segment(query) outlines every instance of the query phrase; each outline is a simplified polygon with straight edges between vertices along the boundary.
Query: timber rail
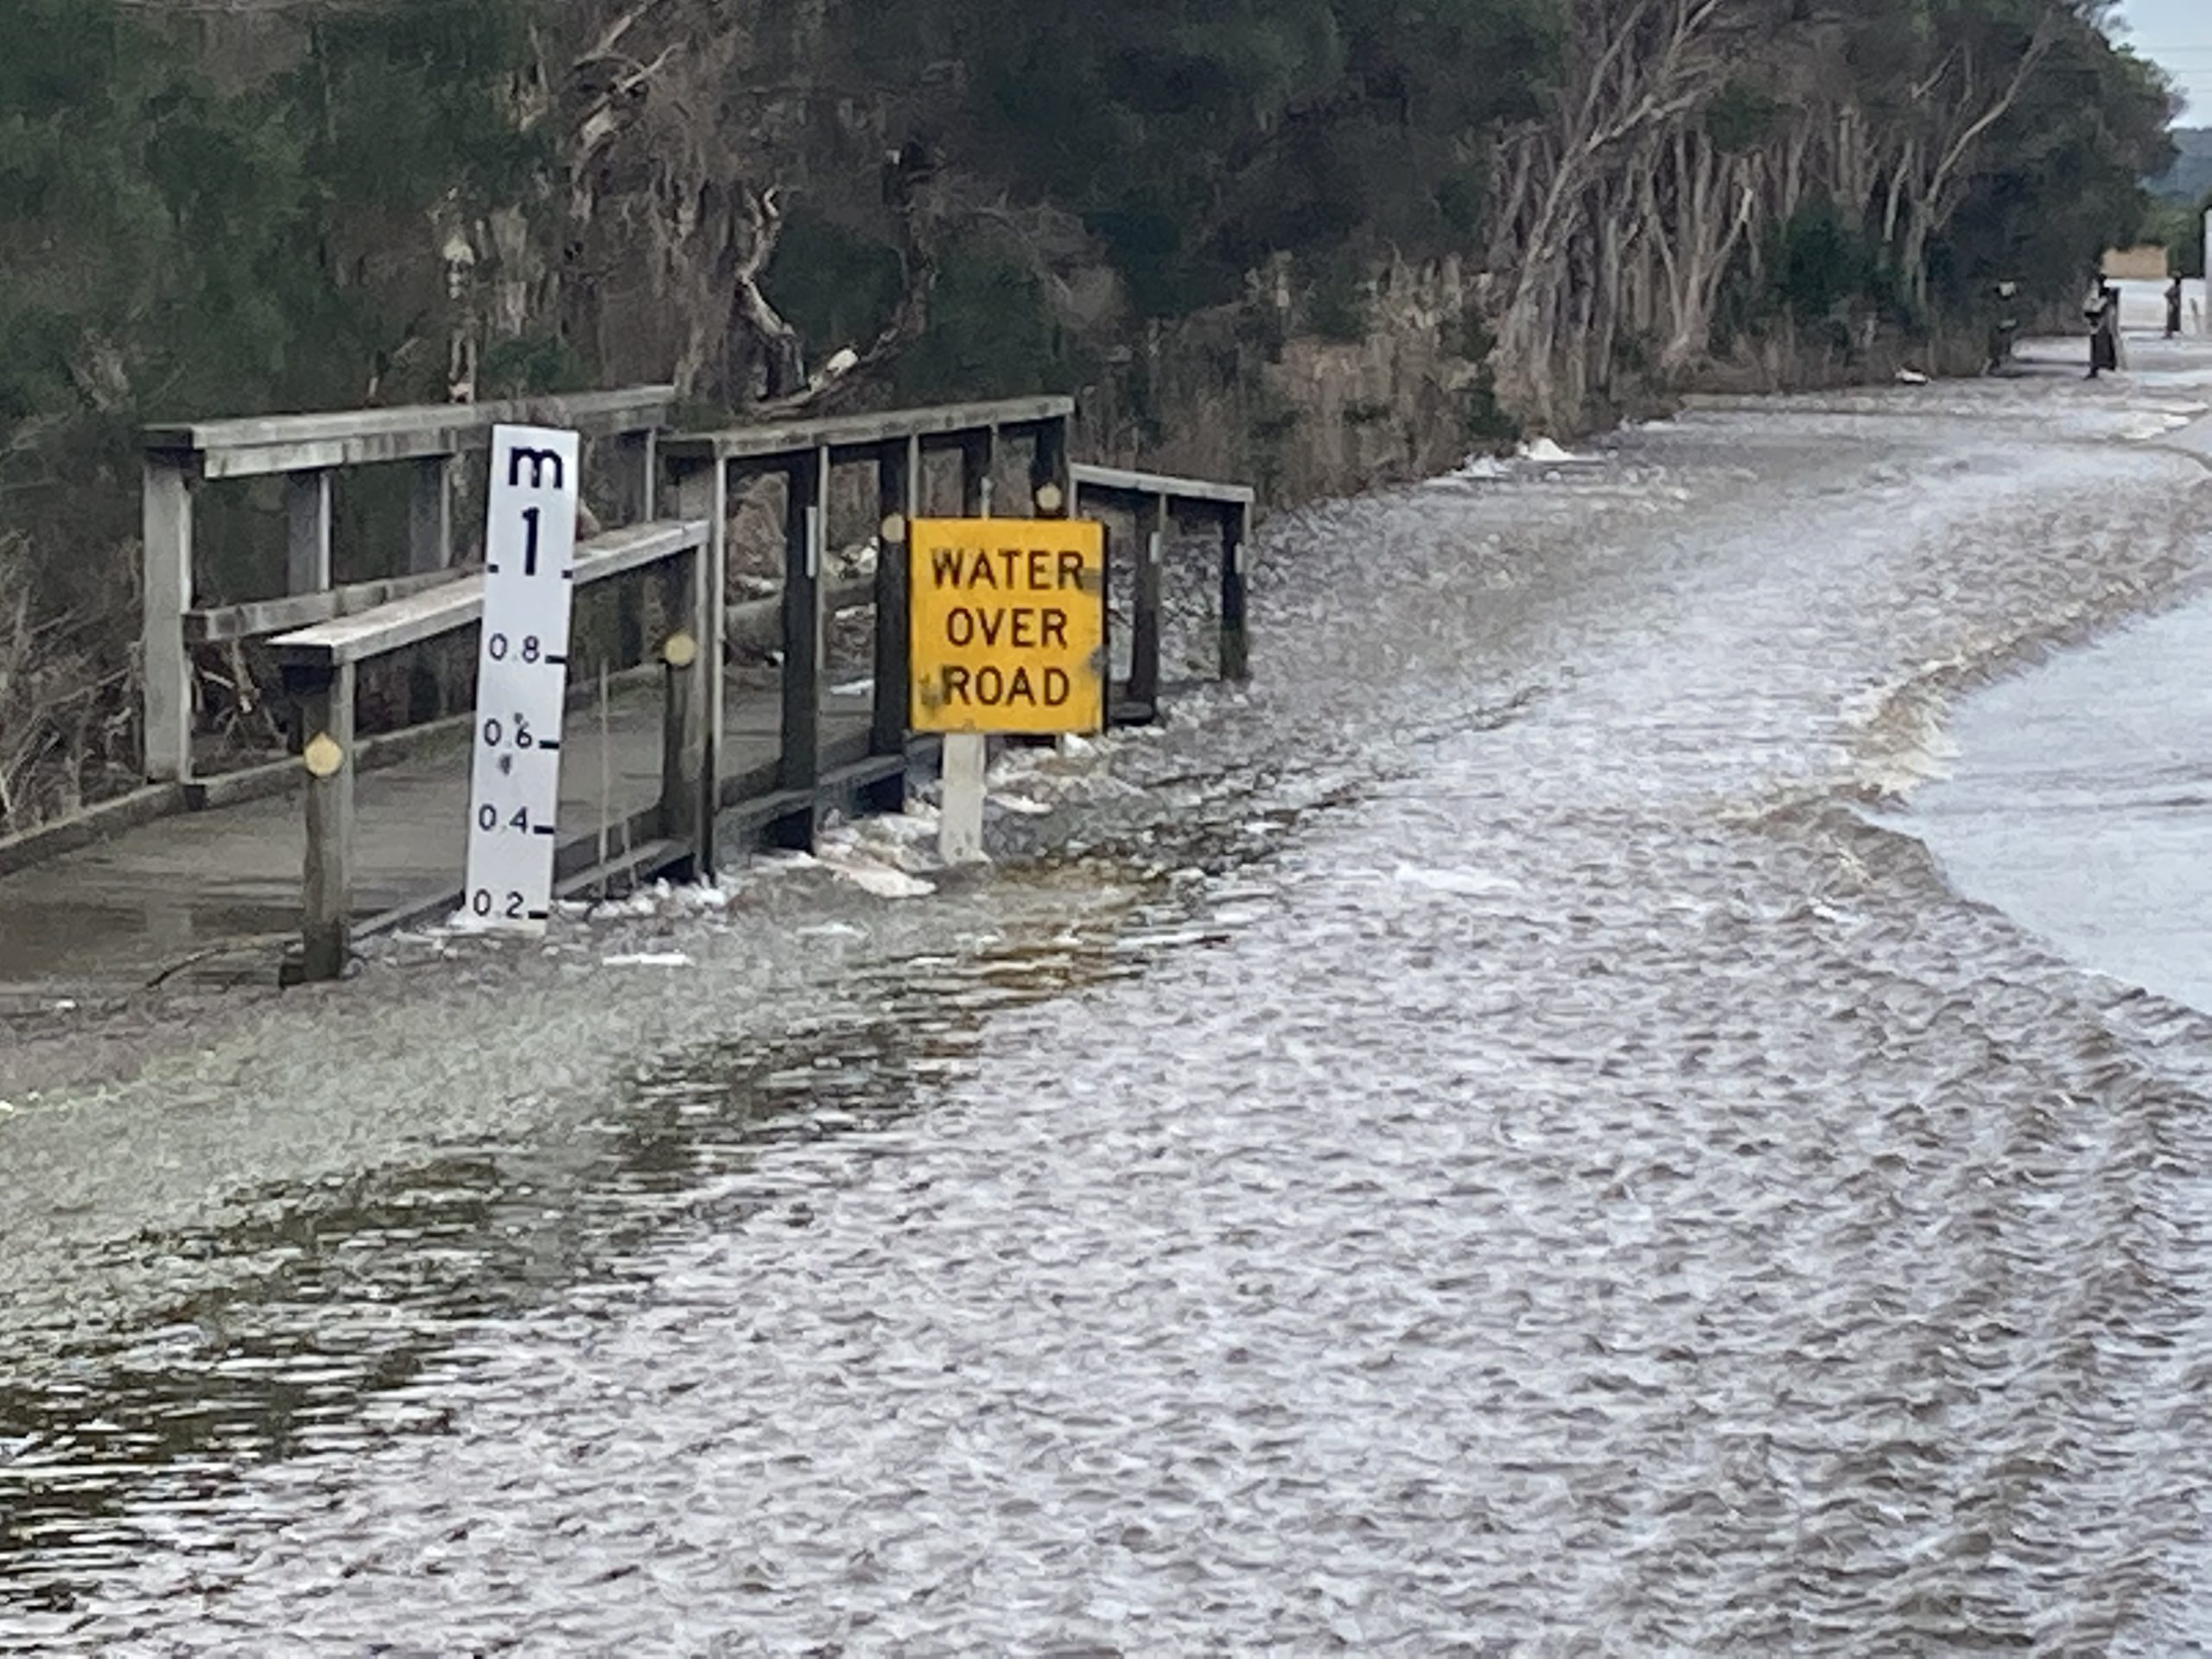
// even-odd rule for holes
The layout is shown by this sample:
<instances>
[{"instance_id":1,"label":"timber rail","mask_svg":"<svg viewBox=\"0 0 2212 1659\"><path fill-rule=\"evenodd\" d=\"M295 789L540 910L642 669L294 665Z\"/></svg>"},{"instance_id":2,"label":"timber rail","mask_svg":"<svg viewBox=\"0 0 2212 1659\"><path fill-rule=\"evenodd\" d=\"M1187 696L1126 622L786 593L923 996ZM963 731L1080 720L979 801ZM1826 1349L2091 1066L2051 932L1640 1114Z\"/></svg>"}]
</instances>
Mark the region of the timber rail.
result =
<instances>
[{"instance_id":1,"label":"timber rail","mask_svg":"<svg viewBox=\"0 0 2212 1659\"><path fill-rule=\"evenodd\" d=\"M320 734L334 744L335 768L318 766L310 751L306 801L307 862L303 893L302 976L309 979L337 978L350 954L353 899L350 871L355 834L356 766L348 763L355 746L356 674L361 664L479 625L484 608L484 578L480 574L279 637L273 642L302 731ZM627 870L659 869L681 861L685 845L697 837L701 804L697 709L704 660L680 629L662 649L668 666L662 793L656 805L623 828ZM590 539L573 566L577 589L643 569L668 567L673 616L695 613L696 568L709 532L703 520L645 524ZM555 857L557 875L565 854L571 871L588 839L574 838ZM442 894L429 902L435 908L451 901Z\"/></svg>"},{"instance_id":2,"label":"timber rail","mask_svg":"<svg viewBox=\"0 0 2212 1659\"><path fill-rule=\"evenodd\" d=\"M1071 469L1075 509L1079 515L1085 499L1128 508L1137 517L1143 540L1132 608L1131 671L1116 707L1149 715L1160 700L1163 575L1168 541L1178 529L1196 525L1217 535L1220 547L1218 617L1220 677L1241 681L1249 672L1245 560L1255 505L1254 491L1246 486L1076 463Z\"/></svg>"},{"instance_id":3,"label":"timber rail","mask_svg":"<svg viewBox=\"0 0 2212 1659\"><path fill-rule=\"evenodd\" d=\"M657 790L628 764L629 794L604 810L596 833L568 834L556 853L556 890L565 897L668 874L711 875L721 834L798 850L811 848L828 810L902 810L911 768L935 749L909 731L906 524L918 517L1087 513L1135 532L1126 677L1109 677L1109 717L1119 724L1153 719L1161 696L1162 571L1172 537L1204 532L1219 549L1219 673L1242 678L1248 670L1244 563L1255 499L1243 486L1071 462L1072 399L1046 397L668 433L674 389L654 385L564 397L208 422L152 428L144 435L143 762L149 788L129 808L93 809L79 833L44 831L59 859L99 858L114 842L163 836L162 816L183 810L200 821L298 790L305 819L297 939L285 978L327 979L341 973L358 935L444 913L459 901L459 871L427 868L412 894L394 893L389 869L364 909L358 843L365 798L383 814L372 845L385 851L404 814L444 814L466 760L423 761L396 798L369 767L461 723L416 696L403 732L356 741L361 672L475 630L483 613L481 568L461 556L454 511L473 480L464 470L503 423L578 429L614 526L586 525L576 550L578 587L609 585L616 598L613 660L632 685L650 677L662 686L657 739L631 709L612 748L652 747ZM250 644L275 659L290 711L294 759L210 776L195 762L194 652ZM281 478L285 537L282 591L216 605L197 601L194 499L206 486ZM407 468L405 529L397 574L335 581L334 493L354 468ZM732 603L730 527L735 501L766 480L780 481L783 556L774 597ZM861 577L834 576L829 534L833 485L849 506L858 480L880 510L874 569ZM860 609L874 611L865 710L829 685L828 622ZM739 645L780 662L772 702L736 697L726 664ZM9 871L32 860L0 842L0 934L6 927Z\"/></svg>"},{"instance_id":4,"label":"timber rail","mask_svg":"<svg viewBox=\"0 0 2212 1659\"><path fill-rule=\"evenodd\" d=\"M150 428L143 440L143 759L148 779L189 784L194 779L193 646L265 638L400 599L453 579L455 550L454 509L461 458L489 448L493 428L500 423L553 423L614 444L623 524L650 520L655 506L656 438L675 404L673 386L652 385L564 397L226 420ZM194 494L200 484L274 476L283 480L288 530L284 593L279 597L208 608L195 607ZM410 472L404 575L342 587L333 582L333 503L336 475L363 467L404 463Z\"/></svg>"}]
</instances>

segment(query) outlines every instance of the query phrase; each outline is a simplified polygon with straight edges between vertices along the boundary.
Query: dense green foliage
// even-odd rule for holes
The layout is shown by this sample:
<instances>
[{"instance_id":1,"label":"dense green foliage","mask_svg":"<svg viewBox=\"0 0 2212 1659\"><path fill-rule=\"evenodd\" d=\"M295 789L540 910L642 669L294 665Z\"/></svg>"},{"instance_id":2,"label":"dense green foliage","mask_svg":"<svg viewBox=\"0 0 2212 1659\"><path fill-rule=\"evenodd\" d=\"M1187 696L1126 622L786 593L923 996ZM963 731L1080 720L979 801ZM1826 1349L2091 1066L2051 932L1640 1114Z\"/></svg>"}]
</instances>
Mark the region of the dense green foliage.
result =
<instances>
[{"instance_id":1,"label":"dense green foliage","mask_svg":"<svg viewBox=\"0 0 2212 1659\"><path fill-rule=\"evenodd\" d=\"M2104 249L2133 243L2151 228L2151 204L2139 183L2143 174L2173 154L2164 132L2173 104L2164 79L2140 60L2109 50L2102 35L2083 27L2061 35L2016 104L1993 130L1986 155L1930 255L1938 289L1953 304L1966 304L1995 276L2023 279L2042 293L2072 299L2067 285L2079 286L2094 260Z\"/></svg>"},{"instance_id":2,"label":"dense green foliage","mask_svg":"<svg viewBox=\"0 0 2212 1659\"><path fill-rule=\"evenodd\" d=\"M183 39L106 0L21 0L0 83L0 417L16 423L438 394L442 390L442 278L430 221L515 203L546 223L561 178L553 122L521 119L542 0L339 7L313 23L288 68L222 93ZM1132 316L1171 318L1240 299L1250 271L1287 255L1331 332L1357 321L1358 276L1377 253L1482 255L1492 242L1497 134L1544 118L1573 75L1579 0L927 0L854 32L850 60L819 66L908 103L948 164L1077 217L1116 275ZM1930 293L1961 299L1993 276L2070 283L2103 242L2139 228L2133 178L2164 114L2163 91L2085 24L2060 41L2027 97L2005 117L1923 254ZM1834 23L1763 23L1733 42L1733 73L1702 96L1698 122L1725 152L1745 155L1786 135L1801 83L1842 72L1872 120L1906 120L1905 87L1948 52L2018 53L2044 0L1858 0ZM1879 205L1827 196L1793 205L1736 286L1734 314L1805 317L1861 298L1885 303L1910 289L1872 219ZM765 283L807 340L858 340L897 307L905 273L882 226L833 199L794 219ZM558 384L593 372L588 352L563 342L556 303L485 365L495 385ZM972 333L986 320L1039 312L1037 285L977 269L978 255L944 279L947 327ZM1084 355L1023 322L1005 342L1008 370L1071 373ZM975 343L948 337L922 348L946 372L977 372ZM963 72L915 90L914 65L950 61ZM938 378L920 362L895 377L917 387Z\"/></svg>"},{"instance_id":3,"label":"dense green foliage","mask_svg":"<svg viewBox=\"0 0 2212 1659\"><path fill-rule=\"evenodd\" d=\"M1555 68L1559 11L1543 0L1297 0L1288 3L1150 0L1108 9L1071 0L1046 6L985 0L957 38L969 42L979 96L971 149L1011 157L1025 184L1078 213L1103 241L1141 315L1173 315L1235 297L1245 272L1274 252L1341 263L1385 243L1421 251L1467 241L1478 226L1490 156L1479 136L1535 111L1536 91Z\"/></svg>"},{"instance_id":4,"label":"dense green foliage","mask_svg":"<svg viewBox=\"0 0 2212 1659\"><path fill-rule=\"evenodd\" d=\"M524 49L517 11L498 3L452 7L424 0L334 16L310 30L288 69L243 88L223 88L189 41L110 0L18 0L0 64L0 583L35 601L12 645L0 629L0 829L72 800L86 769L126 765L136 745L123 713L54 722L45 660L81 651L106 674L130 627L129 539L137 525L135 429L155 418L359 403L370 389L439 395L445 352L424 350L439 303L439 270L421 227L436 204L504 200L529 187L543 154L495 100ZM219 555L230 524L218 511L209 539Z\"/></svg>"},{"instance_id":5,"label":"dense green foliage","mask_svg":"<svg viewBox=\"0 0 2212 1659\"><path fill-rule=\"evenodd\" d=\"M454 8L418 0L320 25L296 68L266 86L225 95L166 37L106 0L23 0L0 72L0 416L54 417L76 404L173 411L358 396L366 374L404 341L407 303L423 289L421 217L441 199L500 200L525 186L537 150L487 96L516 64L523 38L497 4Z\"/></svg>"}]
</instances>

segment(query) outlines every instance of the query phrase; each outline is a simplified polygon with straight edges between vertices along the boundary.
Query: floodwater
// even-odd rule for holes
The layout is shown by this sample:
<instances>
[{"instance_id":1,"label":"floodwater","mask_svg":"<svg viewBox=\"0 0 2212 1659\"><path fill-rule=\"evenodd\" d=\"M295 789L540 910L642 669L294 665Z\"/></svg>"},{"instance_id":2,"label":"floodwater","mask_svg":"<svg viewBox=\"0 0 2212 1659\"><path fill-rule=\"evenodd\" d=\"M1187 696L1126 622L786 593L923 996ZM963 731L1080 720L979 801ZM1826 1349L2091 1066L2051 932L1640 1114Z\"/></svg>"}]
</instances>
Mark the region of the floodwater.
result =
<instances>
[{"instance_id":1,"label":"floodwater","mask_svg":"<svg viewBox=\"0 0 2212 1659\"><path fill-rule=\"evenodd\" d=\"M1955 888L2002 909L2079 963L2202 1010L2212 1013L2212 601L2200 599L1994 686L1966 702L1948 726L1945 777L1916 794L1909 828L1933 847Z\"/></svg>"},{"instance_id":2,"label":"floodwater","mask_svg":"<svg viewBox=\"0 0 2212 1659\"><path fill-rule=\"evenodd\" d=\"M1614 439L1586 461L1490 468L1278 521L1262 550L1258 683L1189 702L1166 729L1010 770L995 874L945 880L920 868L915 826L871 825L811 868L760 868L723 895L569 925L527 959L404 940L351 986L250 1011L143 1014L114 1082L55 1082L54 1044L29 1034L0 1072L0 1646L27 1652L1875 1654L2212 1651L2209 1020L2071 960L2056 934L1959 895L1896 817L1939 761L1955 694L2043 650L2187 599L2204 569L2205 465L2190 446L2212 356L2138 346L2138 378L2091 386L2054 374L1705 410Z\"/></svg>"}]
</instances>

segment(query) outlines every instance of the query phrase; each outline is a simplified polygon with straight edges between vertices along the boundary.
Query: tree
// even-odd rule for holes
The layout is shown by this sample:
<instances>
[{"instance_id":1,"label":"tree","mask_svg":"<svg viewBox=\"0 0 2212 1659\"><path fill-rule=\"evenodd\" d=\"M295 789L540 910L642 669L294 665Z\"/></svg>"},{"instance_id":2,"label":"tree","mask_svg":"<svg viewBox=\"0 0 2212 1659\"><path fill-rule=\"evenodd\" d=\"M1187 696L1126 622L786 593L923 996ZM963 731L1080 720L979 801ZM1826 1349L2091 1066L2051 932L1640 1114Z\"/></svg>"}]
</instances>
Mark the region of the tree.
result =
<instances>
[{"instance_id":1,"label":"tree","mask_svg":"<svg viewBox=\"0 0 2212 1659\"><path fill-rule=\"evenodd\" d=\"M1490 377L1471 402L1560 429L1705 375L1716 358L1852 368L1956 335L1999 277L2023 283L2031 303L2067 298L2099 250L2146 224L2137 178L2165 164L2169 91L2154 70L2111 44L2105 0L302 0L267 28L270 62L219 84L176 12L113 0L16 0L0 92L0 541L31 601L0 613L0 686L77 684L53 717L1 708L0 819L41 813L128 747L128 689L53 674L52 664L128 660L136 425L147 418L476 395L671 375L698 398L758 412L823 409L839 400L1111 381L1140 404L1152 341L1203 339L1222 376L1250 378L1291 326L1357 340L1372 327L1376 273L1461 265L1478 271L1479 313L1428 319ZM269 529L245 515L203 539L226 550ZM42 664L11 677L9 650Z\"/></svg>"}]
</instances>

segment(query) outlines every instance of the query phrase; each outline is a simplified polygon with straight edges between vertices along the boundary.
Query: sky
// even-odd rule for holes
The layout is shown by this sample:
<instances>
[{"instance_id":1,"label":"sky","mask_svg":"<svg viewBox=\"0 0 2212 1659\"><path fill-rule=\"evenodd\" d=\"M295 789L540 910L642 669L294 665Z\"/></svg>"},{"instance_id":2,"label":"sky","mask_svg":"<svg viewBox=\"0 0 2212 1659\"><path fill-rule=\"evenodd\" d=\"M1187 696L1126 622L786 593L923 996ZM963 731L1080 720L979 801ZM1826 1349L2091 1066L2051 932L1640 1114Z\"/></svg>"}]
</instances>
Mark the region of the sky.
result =
<instances>
[{"instance_id":1,"label":"sky","mask_svg":"<svg viewBox=\"0 0 2212 1659\"><path fill-rule=\"evenodd\" d=\"M2145 56L2162 65L2190 98L2190 106L2180 118L2183 124L2212 125L2212 0L2125 0L2119 15L2126 26L2123 37Z\"/></svg>"}]
</instances>

